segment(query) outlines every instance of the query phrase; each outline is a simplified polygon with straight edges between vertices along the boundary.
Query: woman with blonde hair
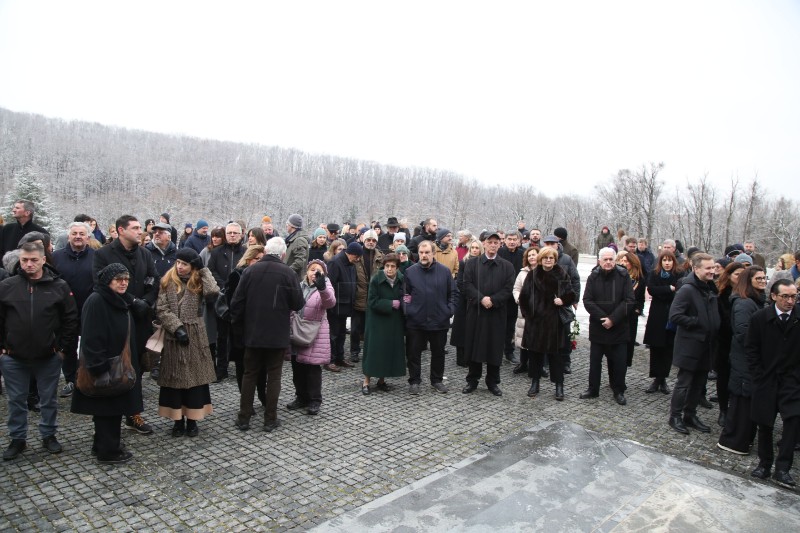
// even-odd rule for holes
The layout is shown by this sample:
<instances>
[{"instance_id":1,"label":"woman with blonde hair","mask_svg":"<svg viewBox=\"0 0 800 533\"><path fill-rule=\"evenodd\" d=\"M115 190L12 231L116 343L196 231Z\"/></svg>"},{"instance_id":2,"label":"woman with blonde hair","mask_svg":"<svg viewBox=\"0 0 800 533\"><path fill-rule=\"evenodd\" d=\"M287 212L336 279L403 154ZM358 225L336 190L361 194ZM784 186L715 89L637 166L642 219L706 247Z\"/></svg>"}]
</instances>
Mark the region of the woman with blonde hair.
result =
<instances>
[{"instance_id":1,"label":"woman with blonde hair","mask_svg":"<svg viewBox=\"0 0 800 533\"><path fill-rule=\"evenodd\" d=\"M323 255L323 259L326 263L333 259L333 257L343 250L344 250L347 244L343 239L337 238L331 242L329 246L327 251Z\"/></svg>"},{"instance_id":2,"label":"woman with blonde hair","mask_svg":"<svg viewBox=\"0 0 800 533\"><path fill-rule=\"evenodd\" d=\"M177 252L175 265L162 277L156 310L156 314L165 332L158 383L160 387L158 414L174 421L172 434L175 438L184 434L190 437L198 436L197 422L213 412L210 396L209 385L216 377L202 315L205 300L215 298L220 292L212 274L203 264L198 253L190 248L183 248Z\"/></svg>"}]
</instances>

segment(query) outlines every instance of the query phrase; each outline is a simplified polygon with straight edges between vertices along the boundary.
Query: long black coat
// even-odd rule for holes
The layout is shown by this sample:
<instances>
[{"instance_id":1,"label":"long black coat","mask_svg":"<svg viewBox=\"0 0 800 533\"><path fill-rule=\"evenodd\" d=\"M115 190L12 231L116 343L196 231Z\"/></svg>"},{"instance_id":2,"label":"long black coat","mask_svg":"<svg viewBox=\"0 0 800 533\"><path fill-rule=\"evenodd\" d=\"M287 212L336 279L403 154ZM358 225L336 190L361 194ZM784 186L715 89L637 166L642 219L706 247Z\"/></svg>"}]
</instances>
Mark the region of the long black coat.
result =
<instances>
[{"instance_id":1,"label":"long black coat","mask_svg":"<svg viewBox=\"0 0 800 533\"><path fill-rule=\"evenodd\" d=\"M712 282L707 283L700 280L693 273L686 276L685 281L677 292L670 309L669 320L677 325L673 355L673 363L676 367L691 371L706 371L710 368L711 358L720 325L720 318L717 300L716 288Z\"/></svg>"},{"instance_id":2,"label":"long black coat","mask_svg":"<svg viewBox=\"0 0 800 533\"><path fill-rule=\"evenodd\" d=\"M489 261L485 254L465 263L464 288L466 295L466 324L465 357L468 362L480 362L498 366L502 364L504 346L507 309L506 305L512 294L516 274L511 263L499 257ZM490 296L493 306L486 310L479 301L486 296Z\"/></svg>"},{"instance_id":3,"label":"long black coat","mask_svg":"<svg viewBox=\"0 0 800 533\"><path fill-rule=\"evenodd\" d=\"M669 316L669 310L674 298L675 293L670 286L676 286L678 278L671 272L668 278L661 278L659 273L652 272L648 277L647 288L652 298L649 310L644 339L644 344L656 347L672 346L674 342L674 331L667 331L666 326Z\"/></svg>"},{"instance_id":4,"label":"long black coat","mask_svg":"<svg viewBox=\"0 0 800 533\"><path fill-rule=\"evenodd\" d=\"M456 285L459 292L459 295L455 312L453 316L452 325L452 329L450 339L450 345L458 347L464 347L466 334L466 293L464 289L464 278L465 260L459 261L459 268L456 279Z\"/></svg>"},{"instance_id":5,"label":"long black coat","mask_svg":"<svg viewBox=\"0 0 800 533\"><path fill-rule=\"evenodd\" d=\"M605 271L598 266L594 268L588 278L584 289L583 300L584 306L590 316L589 323L589 338L591 342L603 344L625 344L629 338L629 324L627 316L628 308L634 304L634 296L633 289L628 271L624 267L616 266L610 271ZM600 319L605 317L610 318L613 324L610 329L604 328Z\"/></svg>"},{"instance_id":6,"label":"long black coat","mask_svg":"<svg viewBox=\"0 0 800 533\"><path fill-rule=\"evenodd\" d=\"M734 294L731 298L731 315L730 315L732 335L729 354L730 360L730 374L728 386L730 393L746 397L751 397L752 381L744 347L751 317L760 309L764 307L764 303L761 299L757 301L750 298L743 298Z\"/></svg>"},{"instance_id":7,"label":"long black coat","mask_svg":"<svg viewBox=\"0 0 800 533\"><path fill-rule=\"evenodd\" d=\"M716 348L714 354L715 368L719 368L729 363L733 331L731 318L732 306L731 296L732 294L732 288L728 285L718 296L718 302L720 317L720 327L718 332Z\"/></svg>"},{"instance_id":8,"label":"long black coat","mask_svg":"<svg viewBox=\"0 0 800 533\"><path fill-rule=\"evenodd\" d=\"M289 321L290 311L299 311L305 304L305 299L294 271L274 255L265 255L261 260L245 269L230 304L231 318L234 324L242 323L244 332L243 343L245 347L273 349L289 347Z\"/></svg>"},{"instance_id":9,"label":"long black coat","mask_svg":"<svg viewBox=\"0 0 800 533\"><path fill-rule=\"evenodd\" d=\"M90 372L101 373L108 368L108 359L121 355L128 333L129 316L128 304L124 298L116 294L107 286L98 286L84 303L81 322L82 326L80 354ZM93 398L83 395L79 389L75 390L72 397L71 411L80 414L103 416L132 415L143 411L141 380L137 379L135 386L122 395L104 398ZM135 341L135 325L131 319L131 339L130 346L132 362L135 368L139 368L138 355Z\"/></svg>"},{"instance_id":10,"label":"long black coat","mask_svg":"<svg viewBox=\"0 0 800 533\"><path fill-rule=\"evenodd\" d=\"M334 289L336 298L336 304L332 309L328 310L329 316L351 316L355 300L357 283L355 266L351 263L345 251L341 251L328 262L328 276Z\"/></svg>"},{"instance_id":11,"label":"long black coat","mask_svg":"<svg viewBox=\"0 0 800 533\"><path fill-rule=\"evenodd\" d=\"M745 344L745 351L753 382L751 409L751 417L754 422L773 427L776 414L780 413L783 419L800 416L800 305L795 305L785 329L781 324L774 303L758 311L752 316Z\"/></svg>"},{"instance_id":12,"label":"long black coat","mask_svg":"<svg viewBox=\"0 0 800 533\"><path fill-rule=\"evenodd\" d=\"M541 266L529 271L526 278L519 296L519 307L525 322L522 345L533 352L553 354L559 352L564 346L566 342L566 330L572 325L562 323L559 313L559 307L552 302L557 295L563 302L563 306L571 306L577 298L572 288L569 276L560 266L556 265L550 271L544 270Z\"/></svg>"}]
</instances>

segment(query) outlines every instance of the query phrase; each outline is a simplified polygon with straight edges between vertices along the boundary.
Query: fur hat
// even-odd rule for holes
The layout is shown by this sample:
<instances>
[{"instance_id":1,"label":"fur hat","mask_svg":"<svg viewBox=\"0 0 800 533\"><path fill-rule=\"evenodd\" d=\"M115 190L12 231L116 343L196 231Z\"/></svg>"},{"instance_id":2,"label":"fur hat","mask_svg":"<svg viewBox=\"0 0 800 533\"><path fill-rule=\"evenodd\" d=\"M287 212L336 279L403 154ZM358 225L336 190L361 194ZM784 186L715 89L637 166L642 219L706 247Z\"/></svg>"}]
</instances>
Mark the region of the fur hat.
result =
<instances>
[{"instance_id":1,"label":"fur hat","mask_svg":"<svg viewBox=\"0 0 800 533\"><path fill-rule=\"evenodd\" d=\"M111 263L99 271L97 275L98 277L98 284L102 286L108 286L114 278L123 274L129 274L129 272L125 266L120 263Z\"/></svg>"}]
</instances>

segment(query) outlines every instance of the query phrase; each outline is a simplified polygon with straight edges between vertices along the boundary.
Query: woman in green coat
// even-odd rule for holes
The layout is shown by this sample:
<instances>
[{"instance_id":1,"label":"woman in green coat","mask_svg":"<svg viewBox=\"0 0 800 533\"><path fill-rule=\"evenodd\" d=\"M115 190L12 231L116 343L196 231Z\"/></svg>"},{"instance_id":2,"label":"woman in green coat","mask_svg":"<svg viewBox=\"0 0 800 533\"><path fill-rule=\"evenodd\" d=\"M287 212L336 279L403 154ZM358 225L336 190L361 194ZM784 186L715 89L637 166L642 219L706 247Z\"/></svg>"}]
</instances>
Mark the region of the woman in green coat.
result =
<instances>
[{"instance_id":1,"label":"woman in green coat","mask_svg":"<svg viewBox=\"0 0 800 533\"><path fill-rule=\"evenodd\" d=\"M404 319L400 304L403 292L402 285L403 276L399 271L399 257L392 253L383 258L383 270L378 271L372 278L369 284L366 314L364 353L362 368L365 375L361 393L367 396L370 392L370 376L380 376L377 385L378 390L389 391L390 387L385 381L384 377L400 377L406 375L406 367L404 338L405 332Z\"/></svg>"}]
</instances>

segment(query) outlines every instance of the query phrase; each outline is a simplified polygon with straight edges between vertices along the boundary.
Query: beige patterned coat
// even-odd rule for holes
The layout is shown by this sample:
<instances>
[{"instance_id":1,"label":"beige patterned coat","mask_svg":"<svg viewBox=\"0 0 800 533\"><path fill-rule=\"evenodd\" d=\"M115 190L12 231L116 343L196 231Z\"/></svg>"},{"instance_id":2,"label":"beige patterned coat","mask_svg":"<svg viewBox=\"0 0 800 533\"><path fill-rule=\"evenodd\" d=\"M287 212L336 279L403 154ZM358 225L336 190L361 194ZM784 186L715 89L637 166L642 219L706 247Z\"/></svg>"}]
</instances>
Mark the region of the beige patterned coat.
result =
<instances>
[{"instance_id":1,"label":"beige patterned coat","mask_svg":"<svg viewBox=\"0 0 800 533\"><path fill-rule=\"evenodd\" d=\"M208 339L202 315L205 299L216 296L220 291L208 268L203 268L201 272L203 287L202 294L193 294L184 289L179 295L174 285L170 284L167 288L160 291L157 302L156 314L165 332L164 345L161 356L160 374L158 380L159 386L180 389L188 389L196 386L208 384L216 379L212 358L208 344ZM179 345L173 334L179 326L184 326L191 342L188 346Z\"/></svg>"}]
</instances>

